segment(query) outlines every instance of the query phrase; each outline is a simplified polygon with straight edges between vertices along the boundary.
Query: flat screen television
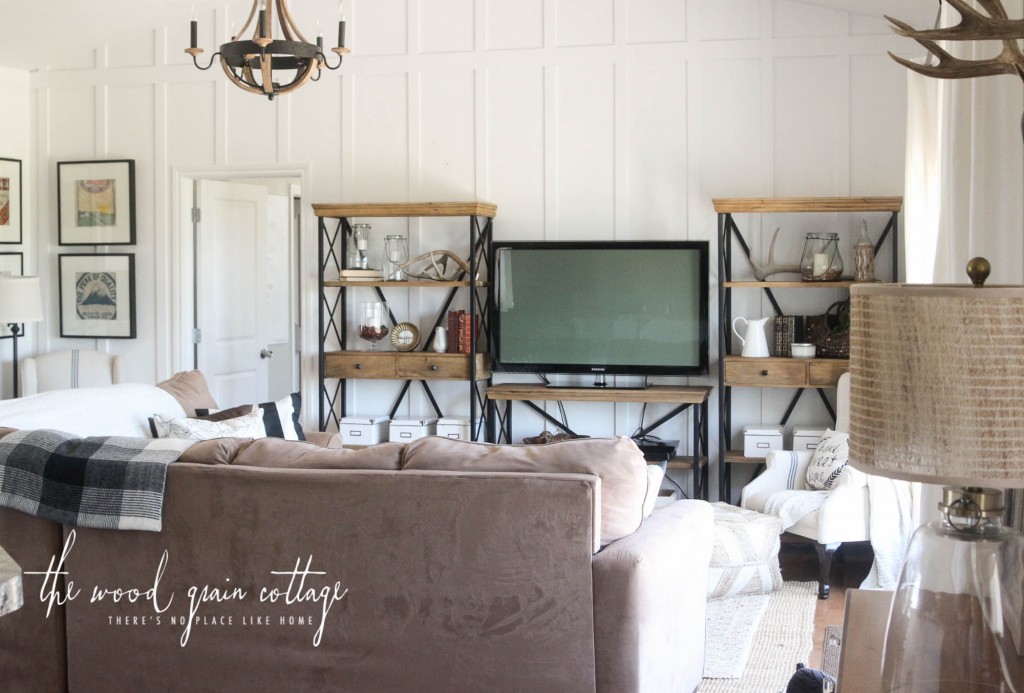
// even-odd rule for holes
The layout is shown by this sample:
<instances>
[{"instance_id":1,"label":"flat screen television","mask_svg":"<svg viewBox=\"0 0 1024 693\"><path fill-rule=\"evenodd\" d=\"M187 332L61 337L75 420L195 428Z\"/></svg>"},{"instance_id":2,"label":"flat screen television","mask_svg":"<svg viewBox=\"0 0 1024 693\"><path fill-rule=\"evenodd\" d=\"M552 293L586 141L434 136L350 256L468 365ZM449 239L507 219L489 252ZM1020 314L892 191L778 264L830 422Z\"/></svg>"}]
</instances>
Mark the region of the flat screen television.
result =
<instances>
[{"instance_id":1,"label":"flat screen television","mask_svg":"<svg viewBox=\"0 0 1024 693\"><path fill-rule=\"evenodd\" d=\"M615 375L707 375L709 359L709 244L705 241L640 241L636 242L495 242L494 299L492 357L498 371L515 372Z\"/></svg>"}]
</instances>

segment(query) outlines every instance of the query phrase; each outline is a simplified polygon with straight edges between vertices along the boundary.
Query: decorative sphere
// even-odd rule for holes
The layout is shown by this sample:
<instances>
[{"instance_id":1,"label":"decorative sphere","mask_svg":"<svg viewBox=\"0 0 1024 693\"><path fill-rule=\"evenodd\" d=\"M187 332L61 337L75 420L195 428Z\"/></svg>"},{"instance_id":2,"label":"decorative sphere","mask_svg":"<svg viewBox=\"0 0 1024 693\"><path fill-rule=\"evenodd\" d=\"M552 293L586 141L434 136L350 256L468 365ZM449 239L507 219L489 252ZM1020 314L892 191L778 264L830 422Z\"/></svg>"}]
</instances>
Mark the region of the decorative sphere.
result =
<instances>
[{"instance_id":1,"label":"decorative sphere","mask_svg":"<svg viewBox=\"0 0 1024 693\"><path fill-rule=\"evenodd\" d=\"M988 260L982 257L975 257L968 261L966 269L969 277L975 286L982 286L989 275L991 271L991 266Z\"/></svg>"}]
</instances>

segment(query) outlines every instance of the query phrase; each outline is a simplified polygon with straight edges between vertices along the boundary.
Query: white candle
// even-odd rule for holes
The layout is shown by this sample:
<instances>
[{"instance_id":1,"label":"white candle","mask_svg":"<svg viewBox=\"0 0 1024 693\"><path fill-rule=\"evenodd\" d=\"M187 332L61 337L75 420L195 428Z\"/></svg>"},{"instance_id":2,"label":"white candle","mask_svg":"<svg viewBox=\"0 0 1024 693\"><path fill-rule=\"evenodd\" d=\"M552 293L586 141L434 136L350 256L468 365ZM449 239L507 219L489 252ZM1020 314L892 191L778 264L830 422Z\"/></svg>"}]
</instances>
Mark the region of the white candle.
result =
<instances>
[{"instance_id":1,"label":"white candle","mask_svg":"<svg viewBox=\"0 0 1024 693\"><path fill-rule=\"evenodd\" d=\"M812 276L822 276L827 272L830 263L826 254L822 253L816 253L813 258L813 269Z\"/></svg>"}]
</instances>

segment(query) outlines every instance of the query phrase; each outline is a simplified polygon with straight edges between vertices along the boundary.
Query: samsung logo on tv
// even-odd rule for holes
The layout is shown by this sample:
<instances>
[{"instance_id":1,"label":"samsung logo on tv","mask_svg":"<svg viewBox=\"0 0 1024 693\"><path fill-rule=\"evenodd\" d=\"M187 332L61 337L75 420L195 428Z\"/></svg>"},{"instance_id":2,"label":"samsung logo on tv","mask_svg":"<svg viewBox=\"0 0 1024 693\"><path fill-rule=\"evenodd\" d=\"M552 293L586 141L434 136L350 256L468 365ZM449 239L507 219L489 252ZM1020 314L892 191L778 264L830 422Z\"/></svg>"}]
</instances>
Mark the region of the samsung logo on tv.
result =
<instances>
[{"instance_id":1,"label":"samsung logo on tv","mask_svg":"<svg viewBox=\"0 0 1024 693\"><path fill-rule=\"evenodd\" d=\"M592 372L605 372L607 368L601 367L593 367L589 370Z\"/></svg>"}]
</instances>

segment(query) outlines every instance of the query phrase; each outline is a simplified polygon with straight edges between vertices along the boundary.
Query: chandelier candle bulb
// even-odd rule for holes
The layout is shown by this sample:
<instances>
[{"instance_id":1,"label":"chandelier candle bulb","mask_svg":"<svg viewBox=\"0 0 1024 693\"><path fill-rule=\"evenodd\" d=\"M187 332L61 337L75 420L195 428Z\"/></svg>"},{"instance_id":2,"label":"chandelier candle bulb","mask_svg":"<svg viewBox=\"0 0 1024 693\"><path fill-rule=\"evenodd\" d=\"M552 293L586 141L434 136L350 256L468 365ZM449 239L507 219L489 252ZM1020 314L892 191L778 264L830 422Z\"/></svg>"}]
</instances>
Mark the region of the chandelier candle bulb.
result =
<instances>
[{"instance_id":1,"label":"chandelier candle bulb","mask_svg":"<svg viewBox=\"0 0 1024 693\"><path fill-rule=\"evenodd\" d=\"M197 37L198 31L197 24L197 20L193 17L190 23L190 48L197 48Z\"/></svg>"},{"instance_id":2,"label":"chandelier candle bulb","mask_svg":"<svg viewBox=\"0 0 1024 693\"><path fill-rule=\"evenodd\" d=\"M345 20L344 15L339 22L338 29L338 47L342 48L345 47Z\"/></svg>"}]
</instances>

